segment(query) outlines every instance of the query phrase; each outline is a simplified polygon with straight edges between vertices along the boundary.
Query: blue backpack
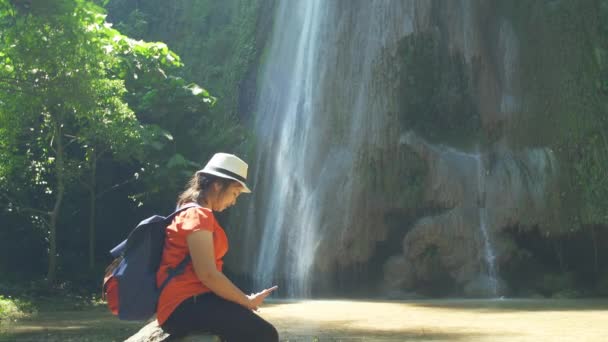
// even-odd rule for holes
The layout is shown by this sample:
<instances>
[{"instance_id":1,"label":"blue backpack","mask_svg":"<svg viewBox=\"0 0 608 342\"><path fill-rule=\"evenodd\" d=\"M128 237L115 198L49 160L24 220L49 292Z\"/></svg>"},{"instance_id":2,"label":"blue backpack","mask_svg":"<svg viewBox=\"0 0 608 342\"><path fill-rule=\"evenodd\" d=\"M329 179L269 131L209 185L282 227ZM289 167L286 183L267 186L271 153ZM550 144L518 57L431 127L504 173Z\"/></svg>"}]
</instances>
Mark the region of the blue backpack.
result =
<instances>
[{"instance_id":1,"label":"blue backpack","mask_svg":"<svg viewBox=\"0 0 608 342\"><path fill-rule=\"evenodd\" d=\"M169 275L160 287L156 287L156 274L160 264L164 243L166 228L172 221L174 217L182 211L194 207L201 207L197 204L192 203L181 207L167 217L155 215L140 222L132 231L127 238L110 251L111 255L116 258L106 269L103 285L102 297L107 300L110 311L122 320L149 320L156 312L157 302L162 290L172 278L184 272L186 266L190 260L189 254L180 262L178 266L168 271Z\"/></svg>"}]
</instances>

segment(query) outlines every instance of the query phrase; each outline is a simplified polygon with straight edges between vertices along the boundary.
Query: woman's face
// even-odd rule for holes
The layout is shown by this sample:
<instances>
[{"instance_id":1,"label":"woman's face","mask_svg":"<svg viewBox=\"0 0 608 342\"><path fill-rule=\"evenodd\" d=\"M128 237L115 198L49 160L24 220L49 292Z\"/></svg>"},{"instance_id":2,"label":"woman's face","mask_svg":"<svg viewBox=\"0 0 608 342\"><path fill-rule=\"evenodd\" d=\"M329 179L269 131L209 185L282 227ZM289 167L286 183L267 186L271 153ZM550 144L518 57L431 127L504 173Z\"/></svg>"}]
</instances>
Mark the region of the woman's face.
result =
<instances>
[{"instance_id":1,"label":"woman's face","mask_svg":"<svg viewBox=\"0 0 608 342\"><path fill-rule=\"evenodd\" d=\"M234 182L229 185L226 189L221 189L221 185L215 182L216 190L216 200L213 206L212 210L220 212L234 205L243 188L241 184Z\"/></svg>"}]
</instances>

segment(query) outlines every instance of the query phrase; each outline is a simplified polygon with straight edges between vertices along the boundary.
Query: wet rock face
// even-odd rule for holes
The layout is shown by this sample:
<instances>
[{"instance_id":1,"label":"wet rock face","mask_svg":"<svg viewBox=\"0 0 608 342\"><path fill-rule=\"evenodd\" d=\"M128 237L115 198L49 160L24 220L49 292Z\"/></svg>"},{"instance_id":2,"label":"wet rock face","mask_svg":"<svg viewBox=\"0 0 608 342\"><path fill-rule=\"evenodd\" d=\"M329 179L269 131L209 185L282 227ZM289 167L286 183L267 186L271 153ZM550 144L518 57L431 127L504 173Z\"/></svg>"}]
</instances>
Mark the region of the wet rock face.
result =
<instances>
[{"instance_id":1,"label":"wet rock face","mask_svg":"<svg viewBox=\"0 0 608 342\"><path fill-rule=\"evenodd\" d=\"M525 229L540 226L560 230L559 214L560 206L558 182L559 172L555 154L550 148L541 146L527 148L510 139L508 129L523 111L524 95L521 88L520 43L512 24L486 1L454 1L435 6L414 34L404 37L400 43L398 65L400 100L397 112L403 131L399 138L399 147L412 151L423 160L426 167L423 194L420 198L421 206L434 208L409 227L403 227L402 250L385 262L383 286L394 291L421 291L438 282L447 283L450 287L430 294L445 293L472 296L500 295L508 291L500 277L500 265L509 261L518 249L504 230L510 227Z\"/></svg>"},{"instance_id":2,"label":"wet rock face","mask_svg":"<svg viewBox=\"0 0 608 342\"><path fill-rule=\"evenodd\" d=\"M555 220L557 208L546 205L549 194L556 191L558 171L552 152L547 149L530 149L516 153L509 150L480 153L466 153L442 146L433 146L411 132L402 136L401 143L415 151L429 166L425 197L425 201L444 209L438 214L421 218L405 236L403 242L403 254L390 259L385 265L385 280L388 286L410 289L418 289L420 284L437 278L436 272L439 268L454 281L457 289L470 296L486 296L494 291L497 296L506 289L497 272L501 261L507 260L514 251L505 246L510 246L505 235L500 234L502 230L512 226L531 227L538 225L558 224ZM480 274L486 277L489 281L479 281Z\"/></svg>"},{"instance_id":3,"label":"wet rock face","mask_svg":"<svg viewBox=\"0 0 608 342\"><path fill-rule=\"evenodd\" d=\"M496 295L504 296L509 294L509 290L505 282L500 279L492 278L486 275L479 275L467 282L464 286L463 290L463 294L468 297L475 297L492 298L498 296Z\"/></svg>"},{"instance_id":4,"label":"wet rock face","mask_svg":"<svg viewBox=\"0 0 608 342\"><path fill-rule=\"evenodd\" d=\"M499 265L510 257L514 245L500 235L505 227L551 225L560 201L553 202L558 168L552 151L542 146L526 148L509 141L508 128L522 109L519 37L509 21L494 9L490 0L421 1L336 1L280 2L274 32L261 74L256 126L259 156L251 162L260 170L251 177L257 188L252 197L244 248L237 246L233 250L241 252L239 267L253 273L259 288L275 279L284 279L287 296L307 297L320 287L334 293L343 293L335 275L344 272L360 272L360 283L380 281L386 291L418 291L430 288L429 294L462 293L466 286L468 295L483 294L484 283L499 291ZM487 275L492 281L475 281L481 275Z\"/></svg>"}]
</instances>

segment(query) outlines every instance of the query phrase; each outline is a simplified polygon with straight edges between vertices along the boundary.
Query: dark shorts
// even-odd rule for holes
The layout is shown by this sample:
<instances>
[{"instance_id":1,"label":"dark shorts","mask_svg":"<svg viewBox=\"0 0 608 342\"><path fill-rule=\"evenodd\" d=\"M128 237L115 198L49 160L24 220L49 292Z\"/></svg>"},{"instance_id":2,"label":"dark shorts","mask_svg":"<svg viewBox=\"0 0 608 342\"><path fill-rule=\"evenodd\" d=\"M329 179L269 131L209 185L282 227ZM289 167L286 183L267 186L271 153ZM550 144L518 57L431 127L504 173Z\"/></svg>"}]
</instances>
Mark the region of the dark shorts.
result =
<instances>
[{"instance_id":1,"label":"dark shorts","mask_svg":"<svg viewBox=\"0 0 608 342\"><path fill-rule=\"evenodd\" d=\"M279 341L277 330L268 322L252 311L240 305L222 298L212 293L206 293L188 299L181 303L162 326L163 330L172 335L183 336L196 332L205 332L220 336L224 341L231 342L246 341L275 342Z\"/></svg>"}]
</instances>

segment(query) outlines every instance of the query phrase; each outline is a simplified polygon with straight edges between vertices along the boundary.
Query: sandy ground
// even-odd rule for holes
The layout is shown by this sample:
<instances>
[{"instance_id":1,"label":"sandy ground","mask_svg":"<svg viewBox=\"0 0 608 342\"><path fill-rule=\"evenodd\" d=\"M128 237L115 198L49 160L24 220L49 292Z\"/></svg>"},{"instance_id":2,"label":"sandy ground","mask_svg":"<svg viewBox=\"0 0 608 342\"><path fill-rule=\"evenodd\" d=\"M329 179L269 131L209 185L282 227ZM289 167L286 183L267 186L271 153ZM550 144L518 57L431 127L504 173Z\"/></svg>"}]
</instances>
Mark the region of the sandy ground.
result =
<instances>
[{"instance_id":1,"label":"sandy ground","mask_svg":"<svg viewBox=\"0 0 608 342\"><path fill-rule=\"evenodd\" d=\"M273 323L280 332L281 340L295 342L356 341L543 341L608 342L608 299L594 300L462 300L386 301L317 300L305 301L271 301L262 308L259 314ZM41 312L30 318L14 322L0 330L0 341L122 341L145 324L134 322L123 322L110 315L104 306L78 311L55 311Z\"/></svg>"},{"instance_id":2,"label":"sandy ground","mask_svg":"<svg viewBox=\"0 0 608 342\"><path fill-rule=\"evenodd\" d=\"M276 302L266 306L259 313L274 324L280 332L283 339L291 341L577 341L608 341L608 300L438 300L403 302L336 301Z\"/></svg>"}]
</instances>

